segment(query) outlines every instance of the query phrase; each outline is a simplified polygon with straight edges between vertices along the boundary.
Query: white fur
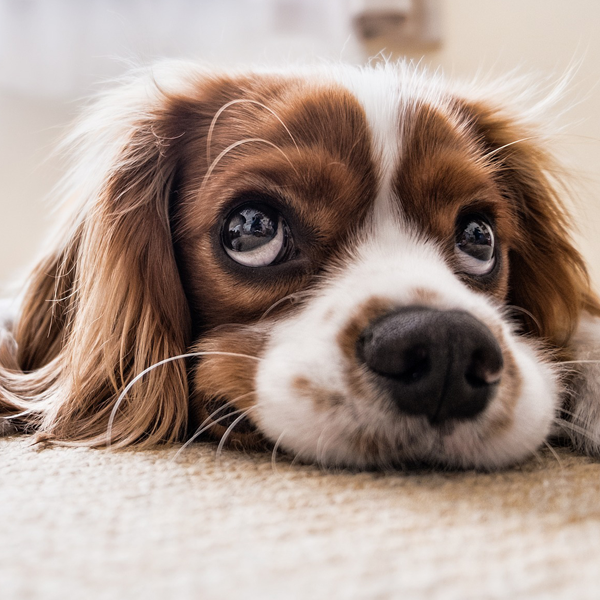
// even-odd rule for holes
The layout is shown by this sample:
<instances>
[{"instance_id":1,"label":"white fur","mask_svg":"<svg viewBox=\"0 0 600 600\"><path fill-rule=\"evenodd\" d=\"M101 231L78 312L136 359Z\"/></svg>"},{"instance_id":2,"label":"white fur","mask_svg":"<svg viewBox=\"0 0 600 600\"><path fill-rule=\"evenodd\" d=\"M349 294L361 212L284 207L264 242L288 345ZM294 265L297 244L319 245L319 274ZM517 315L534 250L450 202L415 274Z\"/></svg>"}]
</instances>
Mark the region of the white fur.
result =
<instances>
[{"instance_id":1,"label":"white fur","mask_svg":"<svg viewBox=\"0 0 600 600\"><path fill-rule=\"evenodd\" d=\"M259 368L256 380L258 403L256 416L262 430L273 440L279 440L283 448L305 459L332 464L368 465L375 462L394 463L411 460L422 460L460 466L489 468L503 466L527 456L541 444L550 431L558 401L558 388L553 371L523 340L515 335L502 319L498 308L484 296L469 289L456 278L433 245L422 240L397 220L367 231L351 264L333 276L330 282L323 286L300 313L277 324ZM344 360L336 337L360 306L373 297L388 299L397 307L414 304L416 289L428 289L439 298L430 305L436 308L465 310L502 333L503 341L515 357L523 384L517 401L516 416L509 429L498 435L486 435L486 429L500 408L495 400L478 418L455 426L453 432L443 434L429 426L424 417L389 415L378 398L355 398L344 376ZM292 384L299 377L307 378L314 385L344 398L344 406L316 407L311 397L297 393ZM393 451L376 459L360 455L352 446L358 431L368 432L385 441ZM501 383L498 397L502 396L506 382Z\"/></svg>"}]
</instances>

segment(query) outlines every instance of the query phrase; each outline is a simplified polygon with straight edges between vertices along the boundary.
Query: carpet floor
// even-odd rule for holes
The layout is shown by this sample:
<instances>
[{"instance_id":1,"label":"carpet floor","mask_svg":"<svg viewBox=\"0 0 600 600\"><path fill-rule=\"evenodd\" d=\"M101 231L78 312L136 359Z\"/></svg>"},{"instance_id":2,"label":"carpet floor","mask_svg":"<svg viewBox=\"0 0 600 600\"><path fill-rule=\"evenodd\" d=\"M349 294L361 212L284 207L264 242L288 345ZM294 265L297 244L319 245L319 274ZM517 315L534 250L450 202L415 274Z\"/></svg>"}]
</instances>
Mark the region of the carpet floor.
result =
<instances>
[{"instance_id":1,"label":"carpet floor","mask_svg":"<svg viewBox=\"0 0 600 600\"><path fill-rule=\"evenodd\" d=\"M152 451L113 451L33 446L29 437L0 438L0 599L5 600L88 599L262 599L411 598L442 599L531 598L600 599L600 463L557 448L555 453L545 450L520 467L498 473L452 472L365 473L323 472L314 467L294 464L280 456L274 465L270 455L226 451L217 459L214 445L194 445L175 459L176 446Z\"/></svg>"}]
</instances>

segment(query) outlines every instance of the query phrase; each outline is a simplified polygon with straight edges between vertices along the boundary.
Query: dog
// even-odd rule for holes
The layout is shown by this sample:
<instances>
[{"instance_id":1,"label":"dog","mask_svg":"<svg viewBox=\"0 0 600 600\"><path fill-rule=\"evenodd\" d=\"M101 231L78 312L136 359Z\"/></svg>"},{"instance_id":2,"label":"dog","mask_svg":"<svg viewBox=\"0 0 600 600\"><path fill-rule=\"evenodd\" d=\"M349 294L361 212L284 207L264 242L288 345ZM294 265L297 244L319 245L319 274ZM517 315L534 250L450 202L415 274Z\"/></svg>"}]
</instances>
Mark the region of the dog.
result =
<instances>
[{"instance_id":1,"label":"dog","mask_svg":"<svg viewBox=\"0 0 600 600\"><path fill-rule=\"evenodd\" d=\"M496 469L527 459L550 437L568 439L579 451L600 455L600 303L591 288L584 261L572 243L563 192L540 119L539 104L523 108L523 96L507 85L454 84L403 62L360 67L338 65L222 73L185 63L166 63L127 79L95 101L67 141L75 161L58 192L67 215L53 243L28 280L14 318L5 319L0 345L0 411L9 425L58 443L119 447L188 440L207 435L248 448L267 446L324 466L387 469L418 462L440 467Z\"/></svg>"}]
</instances>

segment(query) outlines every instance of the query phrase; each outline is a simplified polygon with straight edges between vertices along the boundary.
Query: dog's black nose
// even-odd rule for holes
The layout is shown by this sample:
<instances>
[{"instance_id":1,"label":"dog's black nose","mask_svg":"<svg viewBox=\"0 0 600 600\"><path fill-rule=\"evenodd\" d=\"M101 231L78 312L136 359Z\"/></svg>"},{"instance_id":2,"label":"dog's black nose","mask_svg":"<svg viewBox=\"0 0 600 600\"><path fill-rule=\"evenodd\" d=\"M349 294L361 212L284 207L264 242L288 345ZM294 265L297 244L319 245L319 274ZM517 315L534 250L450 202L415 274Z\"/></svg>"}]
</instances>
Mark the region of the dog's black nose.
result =
<instances>
[{"instance_id":1,"label":"dog's black nose","mask_svg":"<svg viewBox=\"0 0 600 600\"><path fill-rule=\"evenodd\" d=\"M364 330L358 341L357 350L358 356L376 376L377 384L389 393L398 407L405 413L424 415L434 424L450 419L467 419L475 416L484 409L496 391L503 368L502 352L494 335L482 322L466 312L457 310L445 311L417 306L409 306L388 314L374 322Z\"/></svg>"}]
</instances>

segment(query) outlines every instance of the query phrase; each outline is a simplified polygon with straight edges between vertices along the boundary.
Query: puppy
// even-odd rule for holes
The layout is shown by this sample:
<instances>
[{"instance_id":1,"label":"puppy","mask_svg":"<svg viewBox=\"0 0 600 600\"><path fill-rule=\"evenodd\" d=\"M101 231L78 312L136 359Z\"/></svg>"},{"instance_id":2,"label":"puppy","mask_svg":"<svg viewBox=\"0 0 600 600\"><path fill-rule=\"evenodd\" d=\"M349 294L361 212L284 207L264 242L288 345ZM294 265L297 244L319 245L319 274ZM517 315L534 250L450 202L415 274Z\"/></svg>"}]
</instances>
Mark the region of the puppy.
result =
<instances>
[{"instance_id":1,"label":"puppy","mask_svg":"<svg viewBox=\"0 0 600 600\"><path fill-rule=\"evenodd\" d=\"M4 325L0 345L0 413L13 425L62 443L120 447L192 439L203 432L248 446L269 444L307 461L364 468L396 466L415 461L436 465L488 469L506 466L528 457L551 435L564 431L580 450L596 455L600 452L600 370L600 304L591 290L583 260L572 244L556 168L534 123L536 109L514 109L500 87L455 86L403 63L363 68L344 66L223 74L180 63L157 66L149 76L135 76L95 102L69 141L75 162L58 193L69 213L52 247L30 276L16 317Z\"/></svg>"}]
</instances>

